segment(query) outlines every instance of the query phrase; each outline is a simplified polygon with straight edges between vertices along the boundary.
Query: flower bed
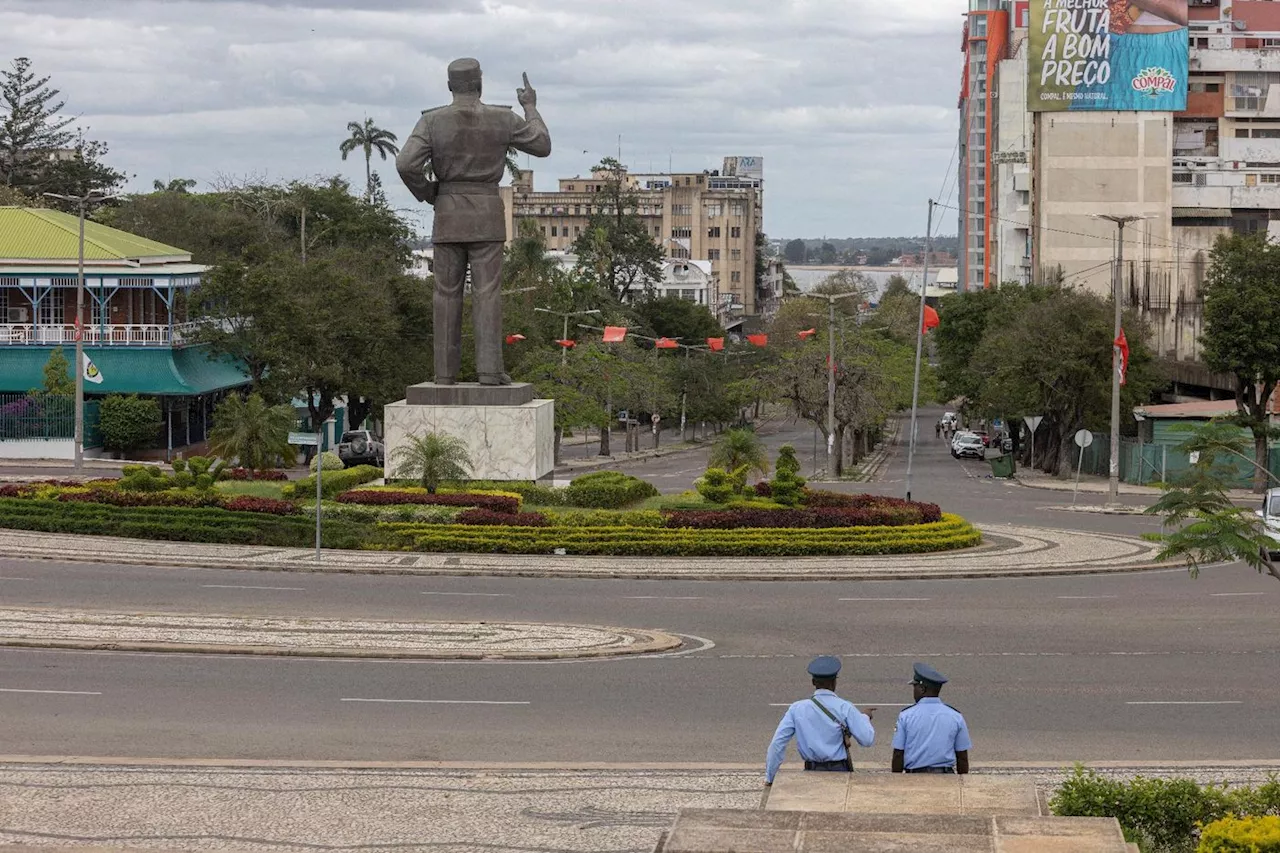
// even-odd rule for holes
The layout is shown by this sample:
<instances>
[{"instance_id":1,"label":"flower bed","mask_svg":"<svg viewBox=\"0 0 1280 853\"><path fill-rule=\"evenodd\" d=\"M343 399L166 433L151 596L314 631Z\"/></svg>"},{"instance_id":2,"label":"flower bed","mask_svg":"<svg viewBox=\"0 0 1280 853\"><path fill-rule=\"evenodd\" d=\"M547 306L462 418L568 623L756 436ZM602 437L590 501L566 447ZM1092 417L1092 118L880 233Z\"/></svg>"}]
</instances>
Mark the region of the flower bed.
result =
<instances>
[{"instance_id":1,"label":"flower bed","mask_svg":"<svg viewBox=\"0 0 1280 853\"><path fill-rule=\"evenodd\" d=\"M520 497L503 495L463 493L430 494L424 491L379 489L359 489L345 492L337 496L337 502L368 505L397 505L410 504L482 508L508 514L520 512Z\"/></svg>"},{"instance_id":2,"label":"flower bed","mask_svg":"<svg viewBox=\"0 0 1280 853\"><path fill-rule=\"evenodd\" d=\"M938 504L903 500L905 499L864 494L849 494L820 490L807 490L803 492L802 503L806 509L832 508L837 509L868 509L887 510L891 508L904 509L914 509L921 513L921 522L926 523L938 521L943 516Z\"/></svg>"},{"instance_id":3,"label":"flower bed","mask_svg":"<svg viewBox=\"0 0 1280 853\"><path fill-rule=\"evenodd\" d=\"M981 533L956 515L944 515L941 522L911 526L877 527L717 529L700 530L640 527L548 527L392 524L384 526L394 535L393 541L418 551L453 551L488 553L545 554L559 551L576 555L660 556L776 556L865 555L933 552L980 545Z\"/></svg>"},{"instance_id":4,"label":"flower bed","mask_svg":"<svg viewBox=\"0 0 1280 853\"><path fill-rule=\"evenodd\" d=\"M544 527L548 525L548 520L546 516L539 512L513 513L502 512L480 507L474 507L463 510L456 518L457 524L487 526L503 526Z\"/></svg>"},{"instance_id":5,"label":"flower bed","mask_svg":"<svg viewBox=\"0 0 1280 853\"><path fill-rule=\"evenodd\" d=\"M665 512L665 526L672 528L701 529L798 528L823 528L918 525L926 522L919 508L908 506L870 506L865 508L775 509L677 510Z\"/></svg>"}]
</instances>

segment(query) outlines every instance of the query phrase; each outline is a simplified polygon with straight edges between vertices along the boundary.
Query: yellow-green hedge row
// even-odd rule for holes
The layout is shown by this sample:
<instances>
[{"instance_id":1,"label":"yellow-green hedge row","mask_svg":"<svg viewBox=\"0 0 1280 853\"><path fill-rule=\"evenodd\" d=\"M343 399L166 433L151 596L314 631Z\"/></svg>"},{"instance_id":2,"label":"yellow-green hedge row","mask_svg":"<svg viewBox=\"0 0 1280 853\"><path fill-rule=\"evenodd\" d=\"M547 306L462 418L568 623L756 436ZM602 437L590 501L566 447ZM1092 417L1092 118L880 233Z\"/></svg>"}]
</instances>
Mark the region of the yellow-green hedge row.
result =
<instances>
[{"instance_id":1,"label":"yellow-green hedge row","mask_svg":"<svg viewBox=\"0 0 1280 853\"><path fill-rule=\"evenodd\" d=\"M1197 853L1280 853L1280 816L1226 817L1208 824L1203 828Z\"/></svg>"}]
</instances>

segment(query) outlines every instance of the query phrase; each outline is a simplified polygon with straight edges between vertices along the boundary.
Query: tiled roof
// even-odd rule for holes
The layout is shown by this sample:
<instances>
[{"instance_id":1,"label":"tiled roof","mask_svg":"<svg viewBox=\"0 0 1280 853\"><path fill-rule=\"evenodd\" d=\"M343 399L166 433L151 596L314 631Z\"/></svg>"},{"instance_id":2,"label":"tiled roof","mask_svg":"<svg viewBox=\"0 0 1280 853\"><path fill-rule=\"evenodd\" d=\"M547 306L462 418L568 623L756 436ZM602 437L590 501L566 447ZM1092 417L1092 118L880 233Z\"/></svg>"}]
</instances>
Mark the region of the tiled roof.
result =
<instances>
[{"instance_id":1,"label":"tiled roof","mask_svg":"<svg viewBox=\"0 0 1280 853\"><path fill-rule=\"evenodd\" d=\"M1214 401L1210 400L1154 405L1136 408L1135 413L1151 418L1211 418L1235 414L1237 410L1236 402L1232 399Z\"/></svg>"},{"instance_id":2,"label":"tiled roof","mask_svg":"<svg viewBox=\"0 0 1280 853\"><path fill-rule=\"evenodd\" d=\"M75 262L78 254L78 217L58 211L34 208L0 207L0 261L29 260ZM165 259L190 261L190 252L86 220L85 225L85 261L143 261Z\"/></svg>"}]
</instances>

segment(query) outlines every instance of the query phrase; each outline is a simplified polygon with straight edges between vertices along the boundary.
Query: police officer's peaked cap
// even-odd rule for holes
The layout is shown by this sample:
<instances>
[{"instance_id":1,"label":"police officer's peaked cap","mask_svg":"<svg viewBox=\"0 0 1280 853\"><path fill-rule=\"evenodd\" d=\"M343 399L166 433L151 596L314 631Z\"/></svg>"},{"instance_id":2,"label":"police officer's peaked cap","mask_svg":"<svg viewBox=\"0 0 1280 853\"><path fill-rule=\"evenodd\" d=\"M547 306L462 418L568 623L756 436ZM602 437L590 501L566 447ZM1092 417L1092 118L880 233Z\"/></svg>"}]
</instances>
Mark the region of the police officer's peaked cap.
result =
<instances>
[{"instance_id":1,"label":"police officer's peaked cap","mask_svg":"<svg viewBox=\"0 0 1280 853\"><path fill-rule=\"evenodd\" d=\"M934 668L926 664L917 662L913 667L914 673L913 684L918 683L940 686L948 682L948 679Z\"/></svg>"},{"instance_id":2,"label":"police officer's peaked cap","mask_svg":"<svg viewBox=\"0 0 1280 853\"><path fill-rule=\"evenodd\" d=\"M807 668L810 675L816 678L832 678L837 676L841 668L841 663L838 658L831 656L819 656L812 661Z\"/></svg>"},{"instance_id":3,"label":"police officer's peaked cap","mask_svg":"<svg viewBox=\"0 0 1280 853\"><path fill-rule=\"evenodd\" d=\"M481 69L478 60L471 58L461 58L450 63L447 70L449 83L481 81Z\"/></svg>"}]
</instances>

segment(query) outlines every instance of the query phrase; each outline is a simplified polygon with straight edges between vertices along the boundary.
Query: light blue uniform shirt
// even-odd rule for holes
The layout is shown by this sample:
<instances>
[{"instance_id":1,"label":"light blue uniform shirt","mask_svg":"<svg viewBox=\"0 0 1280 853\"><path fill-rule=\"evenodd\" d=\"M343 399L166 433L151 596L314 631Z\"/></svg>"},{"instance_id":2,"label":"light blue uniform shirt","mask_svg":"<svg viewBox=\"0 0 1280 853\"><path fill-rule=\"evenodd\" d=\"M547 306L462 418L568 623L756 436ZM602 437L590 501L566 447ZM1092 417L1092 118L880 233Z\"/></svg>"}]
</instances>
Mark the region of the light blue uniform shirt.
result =
<instances>
[{"instance_id":1,"label":"light blue uniform shirt","mask_svg":"<svg viewBox=\"0 0 1280 853\"><path fill-rule=\"evenodd\" d=\"M794 703L788 708L776 730L768 750L766 766L766 782L772 782L783 760L788 742L795 737L799 754L805 761L838 761L847 757L840 726L826 715L811 699L805 699ZM873 746L875 733L870 719L852 704L826 689L819 689L812 695L838 719L843 720L857 743L864 747Z\"/></svg>"},{"instance_id":2,"label":"light blue uniform shirt","mask_svg":"<svg viewBox=\"0 0 1280 853\"><path fill-rule=\"evenodd\" d=\"M892 743L893 748L904 750L904 769L913 769L929 767L955 767L955 752L970 750L971 743L967 725L962 715L936 697L923 697L914 705L900 712Z\"/></svg>"}]
</instances>

